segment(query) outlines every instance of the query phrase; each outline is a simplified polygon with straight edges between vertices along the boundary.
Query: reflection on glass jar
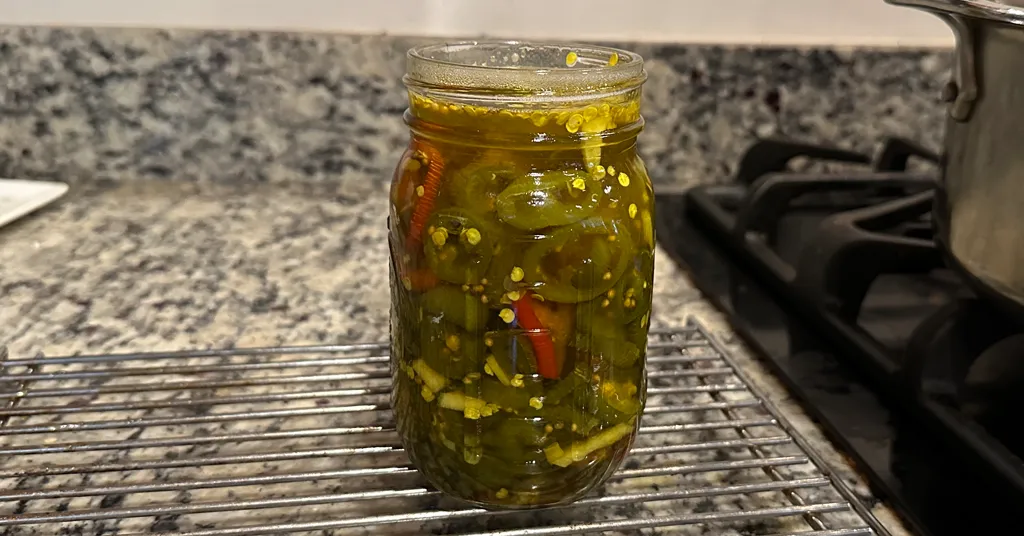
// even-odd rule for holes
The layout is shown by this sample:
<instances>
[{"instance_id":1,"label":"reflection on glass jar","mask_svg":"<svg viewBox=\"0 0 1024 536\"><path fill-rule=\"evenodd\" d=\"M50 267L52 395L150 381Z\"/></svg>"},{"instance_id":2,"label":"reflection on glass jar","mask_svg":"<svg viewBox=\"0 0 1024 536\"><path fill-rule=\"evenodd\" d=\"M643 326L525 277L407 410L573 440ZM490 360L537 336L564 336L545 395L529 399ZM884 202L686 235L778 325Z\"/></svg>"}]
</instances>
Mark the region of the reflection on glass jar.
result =
<instances>
[{"instance_id":1,"label":"reflection on glass jar","mask_svg":"<svg viewBox=\"0 0 1024 536\"><path fill-rule=\"evenodd\" d=\"M406 82L411 100L406 116L413 138L397 167L392 184L390 215L393 405L399 433L411 459L432 484L448 494L479 505L496 508L527 508L572 502L609 477L622 461L635 438L645 401L645 351L653 288L653 191L635 143L643 124L639 109L644 70L639 55L601 47L492 42L425 46L409 52Z\"/></svg>"}]
</instances>

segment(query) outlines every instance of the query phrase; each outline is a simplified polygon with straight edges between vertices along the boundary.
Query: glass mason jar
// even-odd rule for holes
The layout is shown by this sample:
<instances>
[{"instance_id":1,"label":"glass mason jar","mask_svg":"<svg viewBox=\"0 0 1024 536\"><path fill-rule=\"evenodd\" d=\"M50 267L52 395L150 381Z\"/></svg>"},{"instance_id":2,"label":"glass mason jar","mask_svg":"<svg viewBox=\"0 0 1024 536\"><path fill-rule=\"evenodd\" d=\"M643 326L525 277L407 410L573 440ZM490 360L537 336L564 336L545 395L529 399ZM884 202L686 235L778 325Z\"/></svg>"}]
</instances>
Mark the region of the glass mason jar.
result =
<instances>
[{"instance_id":1,"label":"glass mason jar","mask_svg":"<svg viewBox=\"0 0 1024 536\"><path fill-rule=\"evenodd\" d=\"M405 116L413 138L397 167L390 192L391 302L393 405L398 431L411 460L434 486L449 494L482 507L525 508L570 503L607 479L624 459L635 437L645 402L645 355L653 287L653 190L635 144L644 122L638 112L645 72L639 55L609 48L508 42L474 42L419 47L409 52L405 81L411 101Z\"/></svg>"}]
</instances>

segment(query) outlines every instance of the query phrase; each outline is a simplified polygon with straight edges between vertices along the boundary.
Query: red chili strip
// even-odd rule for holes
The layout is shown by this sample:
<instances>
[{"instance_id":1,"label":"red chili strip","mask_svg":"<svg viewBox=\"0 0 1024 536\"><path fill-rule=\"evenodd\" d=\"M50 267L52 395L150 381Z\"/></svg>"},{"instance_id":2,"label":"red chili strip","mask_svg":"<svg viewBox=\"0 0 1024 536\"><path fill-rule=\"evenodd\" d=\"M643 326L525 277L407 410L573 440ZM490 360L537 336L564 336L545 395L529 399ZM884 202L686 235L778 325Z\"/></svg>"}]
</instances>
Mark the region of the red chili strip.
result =
<instances>
[{"instance_id":1,"label":"red chili strip","mask_svg":"<svg viewBox=\"0 0 1024 536\"><path fill-rule=\"evenodd\" d=\"M439 192L444 164L440 153L436 148L421 140L415 140L414 148L423 152L428 158L427 170L423 185L423 194L416 204L410 223L409 234L406 242L410 250L414 250L422 244L422 232L433 210Z\"/></svg>"},{"instance_id":2,"label":"red chili strip","mask_svg":"<svg viewBox=\"0 0 1024 536\"><path fill-rule=\"evenodd\" d=\"M438 277L427 268L420 268L420 269L409 272L405 274L412 290L420 292L428 290L438 285L440 281Z\"/></svg>"},{"instance_id":3,"label":"red chili strip","mask_svg":"<svg viewBox=\"0 0 1024 536\"><path fill-rule=\"evenodd\" d=\"M529 293L525 293L513 303L518 323L526 331L526 335L530 340L536 355L538 371L543 377L550 379L558 379L560 376L557 363L554 344L547 330L538 318L533 308Z\"/></svg>"}]
</instances>

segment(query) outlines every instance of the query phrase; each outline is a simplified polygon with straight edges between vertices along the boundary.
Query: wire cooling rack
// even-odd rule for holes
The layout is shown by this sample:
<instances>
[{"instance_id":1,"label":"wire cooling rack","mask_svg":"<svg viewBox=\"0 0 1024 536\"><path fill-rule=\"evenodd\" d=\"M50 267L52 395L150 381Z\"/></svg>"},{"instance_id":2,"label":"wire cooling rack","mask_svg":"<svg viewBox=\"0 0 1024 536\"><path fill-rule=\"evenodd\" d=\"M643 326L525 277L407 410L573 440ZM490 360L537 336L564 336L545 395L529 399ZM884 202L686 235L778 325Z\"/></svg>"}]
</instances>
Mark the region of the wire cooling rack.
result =
<instances>
[{"instance_id":1,"label":"wire cooling rack","mask_svg":"<svg viewBox=\"0 0 1024 536\"><path fill-rule=\"evenodd\" d=\"M598 491L568 507L528 512L491 512L459 505L430 488L411 467L395 435L390 414L387 346L383 343L0 360L0 534L12 536L185 534L190 536L399 534L526 535L621 534L815 535L820 536L887 535L883 528L744 375L702 325L691 320L684 330L653 332L649 343L649 400L636 445L623 467Z\"/></svg>"}]
</instances>

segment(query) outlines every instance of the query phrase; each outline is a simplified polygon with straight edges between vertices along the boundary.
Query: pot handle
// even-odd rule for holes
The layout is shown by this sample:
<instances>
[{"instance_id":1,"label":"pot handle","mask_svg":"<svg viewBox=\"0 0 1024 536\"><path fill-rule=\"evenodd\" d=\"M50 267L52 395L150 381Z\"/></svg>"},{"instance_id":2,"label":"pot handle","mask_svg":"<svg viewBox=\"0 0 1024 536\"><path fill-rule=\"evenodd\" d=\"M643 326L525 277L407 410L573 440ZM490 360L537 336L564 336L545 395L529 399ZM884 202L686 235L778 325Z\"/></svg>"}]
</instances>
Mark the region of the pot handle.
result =
<instances>
[{"instance_id":1,"label":"pot handle","mask_svg":"<svg viewBox=\"0 0 1024 536\"><path fill-rule=\"evenodd\" d=\"M969 118L978 94L978 82L976 74L976 49L974 40L973 23L968 15L978 15L963 5L945 0L885 0L891 4L924 9L934 14L944 21L952 30L956 39L955 62L953 77L942 89L941 97L944 102L949 103L949 114L953 119L963 122ZM997 4L983 1L970 3L974 4Z\"/></svg>"},{"instance_id":2,"label":"pot handle","mask_svg":"<svg viewBox=\"0 0 1024 536\"><path fill-rule=\"evenodd\" d=\"M950 103L949 112L952 118L961 122L966 121L969 117L978 94L978 83L976 73L976 53L973 33L970 20L960 15L944 14L938 14L953 30L956 40L955 62L953 78L943 88L941 96L944 102Z\"/></svg>"}]
</instances>

